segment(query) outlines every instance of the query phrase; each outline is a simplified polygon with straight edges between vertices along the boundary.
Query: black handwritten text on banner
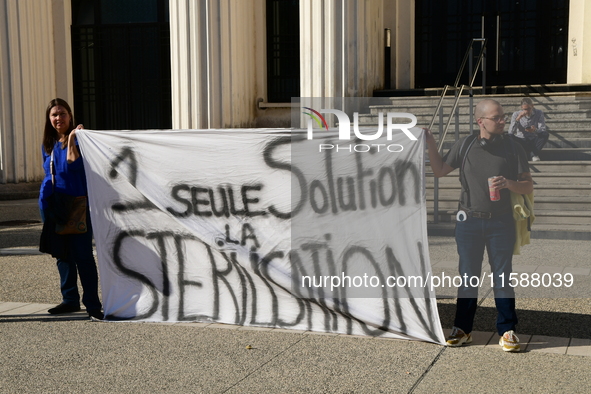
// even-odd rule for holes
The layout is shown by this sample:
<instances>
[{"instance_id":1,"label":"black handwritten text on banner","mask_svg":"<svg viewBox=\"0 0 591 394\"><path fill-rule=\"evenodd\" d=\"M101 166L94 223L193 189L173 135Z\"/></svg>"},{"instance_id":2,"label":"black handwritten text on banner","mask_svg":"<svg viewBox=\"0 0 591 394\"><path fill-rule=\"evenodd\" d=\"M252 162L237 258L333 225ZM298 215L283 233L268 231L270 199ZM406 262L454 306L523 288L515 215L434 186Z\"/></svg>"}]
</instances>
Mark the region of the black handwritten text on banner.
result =
<instances>
[{"instance_id":1,"label":"black handwritten text on banner","mask_svg":"<svg viewBox=\"0 0 591 394\"><path fill-rule=\"evenodd\" d=\"M327 150L318 152L318 143L304 139L305 131L289 133L284 130L189 130L128 132L83 130L78 135L86 169L93 227L97 249L105 314L111 320L200 321L415 339L444 343L433 290L422 286L393 286L388 278L427 277L431 274L427 247L423 157L424 145L418 128L411 129L418 140L392 140L387 143L404 145L403 151L362 152ZM324 143L335 143L326 134Z\"/></svg>"}]
</instances>

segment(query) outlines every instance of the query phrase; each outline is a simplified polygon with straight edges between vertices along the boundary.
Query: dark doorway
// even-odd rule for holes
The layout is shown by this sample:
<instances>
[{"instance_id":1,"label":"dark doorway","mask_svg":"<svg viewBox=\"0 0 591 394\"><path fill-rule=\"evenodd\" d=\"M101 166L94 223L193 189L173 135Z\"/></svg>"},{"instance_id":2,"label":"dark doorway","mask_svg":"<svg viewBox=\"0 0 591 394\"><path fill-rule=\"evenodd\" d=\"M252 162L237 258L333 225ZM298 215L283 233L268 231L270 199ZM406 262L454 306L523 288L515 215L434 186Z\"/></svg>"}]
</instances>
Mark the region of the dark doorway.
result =
<instances>
[{"instance_id":1,"label":"dark doorway","mask_svg":"<svg viewBox=\"0 0 591 394\"><path fill-rule=\"evenodd\" d=\"M267 0L266 6L267 36L267 93L269 102L291 102L291 97L299 97L300 91L300 71L299 8L299 0Z\"/></svg>"},{"instance_id":2,"label":"dark doorway","mask_svg":"<svg viewBox=\"0 0 591 394\"><path fill-rule=\"evenodd\" d=\"M75 110L76 120L90 129L106 130L145 129L170 129L172 125L170 51L170 34L168 10L168 0L72 0L72 48Z\"/></svg>"},{"instance_id":3,"label":"dark doorway","mask_svg":"<svg viewBox=\"0 0 591 394\"><path fill-rule=\"evenodd\" d=\"M568 0L469 0L416 0L416 77L415 84L417 88L438 87L453 83L470 40L483 37L487 39L486 74L486 85L491 86L566 83L568 31ZM467 84L467 76L461 82Z\"/></svg>"}]
</instances>

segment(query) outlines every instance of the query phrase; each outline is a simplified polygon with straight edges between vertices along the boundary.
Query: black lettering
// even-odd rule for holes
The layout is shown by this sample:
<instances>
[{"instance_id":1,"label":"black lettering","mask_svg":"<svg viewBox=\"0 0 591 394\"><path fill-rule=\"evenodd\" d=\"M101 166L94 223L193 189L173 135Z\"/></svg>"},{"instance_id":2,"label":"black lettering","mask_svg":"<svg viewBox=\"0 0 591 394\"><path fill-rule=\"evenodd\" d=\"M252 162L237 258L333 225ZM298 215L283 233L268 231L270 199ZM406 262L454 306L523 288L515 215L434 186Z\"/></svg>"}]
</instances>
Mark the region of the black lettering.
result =
<instances>
[{"instance_id":1,"label":"black lettering","mask_svg":"<svg viewBox=\"0 0 591 394\"><path fill-rule=\"evenodd\" d=\"M396 258L391 247L387 246L386 249L386 259L392 276L400 276L407 277L409 276L404 270L401 263ZM436 342L437 335L428 328L433 326L432 325L428 325L426 321L423 313L421 313L421 308L417 303L415 297L412 293L412 289L407 288L406 292L409 298L409 302L414 310L416 315L425 329L428 331L430 337ZM425 299L426 305L431 312L433 308L430 298L423 298L423 296L419 295L420 299ZM401 330L406 328L401 312L397 311L398 317L401 324ZM422 245L419 241L418 246L422 265L426 264L422 255ZM396 292L399 296L400 296L400 292ZM432 317L432 314L427 315ZM422 277L426 279L426 276Z\"/></svg>"},{"instance_id":2,"label":"black lettering","mask_svg":"<svg viewBox=\"0 0 591 394\"><path fill-rule=\"evenodd\" d=\"M393 204L396 196L395 175L393 170L389 167L381 167L378 176L378 194L381 206L387 207ZM390 181L390 196L386 197L385 192L386 186L384 178L389 179Z\"/></svg>"},{"instance_id":3,"label":"black lettering","mask_svg":"<svg viewBox=\"0 0 591 394\"><path fill-rule=\"evenodd\" d=\"M421 175L417 166L410 162L405 161L401 163L395 163L395 167L396 179L400 185L398 194L399 204L403 206L406 204L406 192L415 193L412 196L414 203L421 204ZM412 177L406 183L405 180L408 177Z\"/></svg>"},{"instance_id":4,"label":"black lettering","mask_svg":"<svg viewBox=\"0 0 591 394\"><path fill-rule=\"evenodd\" d=\"M179 194L179 192L184 191L191 193L191 189L188 185L184 184L179 185L175 185L172 189L171 194L173 199L177 201L185 204L188 208L183 212L177 211L170 207L167 207L167 211L176 217L187 217L193 212L191 200L183 198Z\"/></svg>"},{"instance_id":5,"label":"black lettering","mask_svg":"<svg viewBox=\"0 0 591 394\"><path fill-rule=\"evenodd\" d=\"M185 253L181 243L185 239L196 239L193 237L184 237L179 235L175 235L175 239L176 253L178 258L179 270L178 275L179 297L179 305L177 317L177 321L191 321L196 320L204 316L193 315L187 316L184 311L185 303L185 289L189 286L198 287L200 288L204 285L198 281L187 280L184 276L186 263Z\"/></svg>"},{"instance_id":6,"label":"black lettering","mask_svg":"<svg viewBox=\"0 0 591 394\"><path fill-rule=\"evenodd\" d=\"M205 199L199 199L198 197L199 193L208 193L210 189L199 187L192 187L191 190L192 201L193 209L193 213L197 216L201 216L208 217L212 216L212 211L201 211L199 208L200 205L208 206L211 203Z\"/></svg>"},{"instance_id":7,"label":"black lettering","mask_svg":"<svg viewBox=\"0 0 591 394\"><path fill-rule=\"evenodd\" d=\"M248 192L252 190L253 191L259 191L262 189L262 185L258 184L256 185L246 185L242 186L241 191L242 199L244 207L245 215L248 217L252 217L257 216L266 215L266 211L250 211L249 204L255 204L259 203L259 197L251 198L248 197Z\"/></svg>"},{"instance_id":8,"label":"black lettering","mask_svg":"<svg viewBox=\"0 0 591 394\"><path fill-rule=\"evenodd\" d=\"M377 190L377 183L373 178L370 182L370 192L371 204L372 208L376 208L378 203Z\"/></svg>"},{"instance_id":9,"label":"black lettering","mask_svg":"<svg viewBox=\"0 0 591 394\"><path fill-rule=\"evenodd\" d=\"M228 194L230 205L230 211L231 215L236 216L241 216L246 214L246 212L243 208L243 210L236 210L234 197L234 193L232 187L228 187Z\"/></svg>"},{"instance_id":10,"label":"black lettering","mask_svg":"<svg viewBox=\"0 0 591 394\"><path fill-rule=\"evenodd\" d=\"M145 237L144 231L139 230L134 231L123 231L119 233L115 239L113 249L113 261L118 270L123 274L131 278L138 280L146 286L152 295L152 304L146 312L138 315L125 317L121 316L108 315L105 317L109 320L128 320L148 318L156 312L159 306L159 299L157 290L155 284L147 277L141 273L126 267L121 257L121 250L123 242L128 238L139 237Z\"/></svg>"},{"instance_id":11,"label":"black lettering","mask_svg":"<svg viewBox=\"0 0 591 394\"><path fill-rule=\"evenodd\" d=\"M235 305L236 309L235 324L242 324L246 321L246 317L247 307L246 309L248 295L248 291L243 271L240 265L236 259L236 252L231 252L229 259L225 252L222 252L222 255L230 267L231 264L235 269L239 277L242 299L242 304L241 313L236 299Z\"/></svg>"},{"instance_id":12,"label":"black lettering","mask_svg":"<svg viewBox=\"0 0 591 394\"><path fill-rule=\"evenodd\" d=\"M366 206L365 201L364 179L365 177L373 175L373 171L371 168L366 170L363 167L362 159L363 155L359 154L354 155L356 159L357 175L357 179L359 194L359 209L364 210Z\"/></svg>"},{"instance_id":13,"label":"black lettering","mask_svg":"<svg viewBox=\"0 0 591 394\"><path fill-rule=\"evenodd\" d=\"M337 205L335 187L334 182L334 178L332 166L332 154L330 150L325 151L325 159L326 177L328 185L330 200L333 214L338 214L338 209Z\"/></svg>"},{"instance_id":14,"label":"black lettering","mask_svg":"<svg viewBox=\"0 0 591 394\"><path fill-rule=\"evenodd\" d=\"M214 197L214 193L213 189L209 189L209 197L211 206L211 210L213 214L217 217L223 217L221 216L230 217L228 203L225 189L219 185L218 190L221 199L221 203L222 207L219 211L216 206L216 201Z\"/></svg>"},{"instance_id":15,"label":"black lettering","mask_svg":"<svg viewBox=\"0 0 591 394\"><path fill-rule=\"evenodd\" d=\"M232 270L232 265L229 261L226 255L222 251L222 255L227 263L227 267L224 269L220 269L217 264L216 260L209 245L206 245L210 262L212 269L212 282L214 289L214 302L213 319L215 320L219 319L220 296L219 284L220 280L226 287L233 301L235 308L235 321L240 321L238 301L230 283L226 277Z\"/></svg>"},{"instance_id":16,"label":"black lettering","mask_svg":"<svg viewBox=\"0 0 591 394\"><path fill-rule=\"evenodd\" d=\"M320 261L320 251L328 246L322 243L311 242L300 245L303 251L310 251L311 253L314 274L314 278L320 277L323 273ZM330 331L331 323L330 325L331 319L336 319L336 313L326 305L326 296L323 287L317 287L317 302L323 311L325 316L324 325L324 329L326 332ZM328 273L330 275L334 275L337 273L333 271ZM335 267L327 267L330 269Z\"/></svg>"},{"instance_id":17,"label":"black lettering","mask_svg":"<svg viewBox=\"0 0 591 394\"><path fill-rule=\"evenodd\" d=\"M256 249L260 248L260 245L254 231L253 227L248 223L244 223L242 227L242 235L240 243L241 246L245 246L248 239L252 240Z\"/></svg>"},{"instance_id":18,"label":"black lettering","mask_svg":"<svg viewBox=\"0 0 591 394\"><path fill-rule=\"evenodd\" d=\"M338 197L339 203L340 208L344 211L355 211L357 210L355 194L355 180L351 177L346 177L347 183L347 191L343 191L343 178L339 177L337 180ZM345 194L349 195L348 196L348 202L345 202Z\"/></svg>"},{"instance_id":19,"label":"black lettering","mask_svg":"<svg viewBox=\"0 0 591 394\"><path fill-rule=\"evenodd\" d=\"M225 235L226 233L225 242L228 244L238 244L241 243L237 240L231 238L230 235L230 227L227 223L225 226Z\"/></svg>"},{"instance_id":20,"label":"black lettering","mask_svg":"<svg viewBox=\"0 0 591 394\"><path fill-rule=\"evenodd\" d=\"M129 165L128 176L129 182L134 188L136 185L138 170L138 164L133 150L129 147L125 147L115 159L111 163L111 169L108 176L112 179L116 179L119 174L119 168L121 163L125 162ZM136 210L147 210L158 209L155 205L146 198L141 201L122 203L114 203L111 208L116 212L124 212Z\"/></svg>"},{"instance_id":21,"label":"black lettering","mask_svg":"<svg viewBox=\"0 0 591 394\"><path fill-rule=\"evenodd\" d=\"M128 178L131 185L135 187L137 178L138 170L138 164L135 155L134 151L129 147L124 147L121 151L119 155L111 162L111 170L109 174L111 179L115 179L118 175L119 171L118 170L119 165L124 162L127 162L129 166L129 174Z\"/></svg>"},{"instance_id":22,"label":"black lettering","mask_svg":"<svg viewBox=\"0 0 591 394\"><path fill-rule=\"evenodd\" d=\"M328 210L329 206L328 198L328 194L323 184L318 180L313 180L310 186L310 201L312 208L316 213L320 214L324 213ZM323 201L322 206L318 206L316 199L316 190L320 191L321 196Z\"/></svg>"},{"instance_id":23,"label":"black lettering","mask_svg":"<svg viewBox=\"0 0 591 394\"><path fill-rule=\"evenodd\" d=\"M378 264L370 251L364 247L358 246L350 246L345 250L342 263L342 269L346 274L349 261L350 259L359 254L372 266L375 271L375 275L380 279L380 283L385 283L385 279ZM367 335L376 336L382 335L388 328L390 324L390 312L387 294L387 290L384 286L382 289L382 299L384 318L382 325L374 330L368 328L364 321L356 319L363 330ZM341 293L342 297L346 299L346 288L344 287ZM348 315L350 315L347 304L344 307L344 312Z\"/></svg>"},{"instance_id":24,"label":"black lettering","mask_svg":"<svg viewBox=\"0 0 591 394\"><path fill-rule=\"evenodd\" d=\"M167 252L166 247L164 241L164 237L172 236L172 233L162 232L157 233L152 233L147 235L146 239L156 239L160 253L160 258L162 277L162 291L163 297L162 308L162 316L164 321L168 321L169 304L170 288L170 284L168 266Z\"/></svg>"},{"instance_id":25,"label":"black lettering","mask_svg":"<svg viewBox=\"0 0 591 394\"><path fill-rule=\"evenodd\" d=\"M271 297L271 320L268 322L263 322L256 320L256 313L253 313L253 316L251 320L251 324L257 325L270 326L274 326L277 324L278 310L278 302L277 297L273 288L269 283L266 278L262 275L259 268L260 260L259 254L252 250L251 249L250 256L250 261L251 269L263 282L268 289Z\"/></svg>"},{"instance_id":26,"label":"black lettering","mask_svg":"<svg viewBox=\"0 0 591 394\"><path fill-rule=\"evenodd\" d=\"M295 193L292 181L292 201L297 201L297 205L292 202L292 212L281 212L272 204L268 209L271 214L280 219L288 219L297 214L302 208L307 199L307 185L305 177L301 170L291 164L286 162L276 161L272 156L275 149L283 145L292 143L292 137L288 136L280 137L267 144L264 149L263 155L265 163L271 168L279 169L289 171L296 177L299 185L299 199L295 198ZM294 137L294 141L297 141L299 137Z\"/></svg>"}]
</instances>

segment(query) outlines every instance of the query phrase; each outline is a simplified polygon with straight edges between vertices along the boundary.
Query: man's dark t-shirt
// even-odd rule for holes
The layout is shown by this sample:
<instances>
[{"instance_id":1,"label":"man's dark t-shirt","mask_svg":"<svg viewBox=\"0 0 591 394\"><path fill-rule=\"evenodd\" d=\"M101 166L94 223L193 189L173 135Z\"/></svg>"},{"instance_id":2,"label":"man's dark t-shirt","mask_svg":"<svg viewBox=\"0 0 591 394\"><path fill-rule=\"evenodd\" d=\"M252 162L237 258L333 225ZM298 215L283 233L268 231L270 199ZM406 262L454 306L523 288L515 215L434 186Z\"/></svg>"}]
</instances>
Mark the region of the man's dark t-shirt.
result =
<instances>
[{"instance_id":1,"label":"man's dark t-shirt","mask_svg":"<svg viewBox=\"0 0 591 394\"><path fill-rule=\"evenodd\" d=\"M526 154L521 146L511 141L495 141L488 144L486 151L476 140L468 151L464 167L465 175L470 195L468 203L467 193L462 183L462 192L460 201L463 208L475 211L497 214L511 211L510 198L510 193L507 188L500 190L501 196L500 201L490 201L488 178L501 175L509 179L516 180L514 175L529 172L529 167ZM443 158L444 162L453 168L460 168L463 160L460 150L464 141L468 136L457 141ZM517 165L517 171L510 169L510 165ZM463 148L464 153L467 146ZM510 140L505 135L505 139Z\"/></svg>"}]
</instances>

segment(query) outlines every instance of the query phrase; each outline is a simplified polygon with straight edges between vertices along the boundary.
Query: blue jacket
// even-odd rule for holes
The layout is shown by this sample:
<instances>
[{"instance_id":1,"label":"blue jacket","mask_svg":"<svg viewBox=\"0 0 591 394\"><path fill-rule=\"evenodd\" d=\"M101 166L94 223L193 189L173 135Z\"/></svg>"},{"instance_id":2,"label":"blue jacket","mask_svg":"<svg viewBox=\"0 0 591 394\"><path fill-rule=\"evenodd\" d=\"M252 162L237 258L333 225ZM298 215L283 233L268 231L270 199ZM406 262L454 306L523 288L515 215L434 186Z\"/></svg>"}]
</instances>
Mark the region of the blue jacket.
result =
<instances>
[{"instance_id":1,"label":"blue jacket","mask_svg":"<svg viewBox=\"0 0 591 394\"><path fill-rule=\"evenodd\" d=\"M86 178L84 170L83 160L81 156L76 160L68 165L67 160L67 148L61 149L61 142L56 142L53 150L54 154L55 176L55 191L74 196L87 196ZM43 164L45 173L45 177L41 185L39 200L39 206L41 210L47 209L47 199L52 193L52 180L50 168L51 155L46 153L42 146Z\"/></svg>"}]
</instances>

